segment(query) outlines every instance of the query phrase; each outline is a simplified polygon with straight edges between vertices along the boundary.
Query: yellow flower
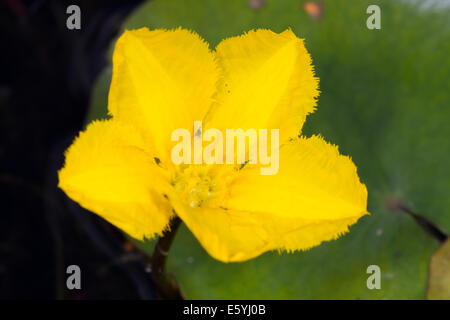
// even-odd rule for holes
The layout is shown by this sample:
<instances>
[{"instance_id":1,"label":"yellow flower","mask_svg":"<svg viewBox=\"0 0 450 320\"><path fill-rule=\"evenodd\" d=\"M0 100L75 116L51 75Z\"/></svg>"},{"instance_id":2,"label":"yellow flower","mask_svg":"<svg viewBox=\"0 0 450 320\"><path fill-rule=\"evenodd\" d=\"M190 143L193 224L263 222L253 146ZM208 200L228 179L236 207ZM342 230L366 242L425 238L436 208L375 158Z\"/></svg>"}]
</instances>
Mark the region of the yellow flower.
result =
<instances>
[{"instance_id":1,"label":"yellow flower","mask_svg":"<svg viewBox=\"0 0 450 320\"><path fill-rule=\"evenodd\" d=\"M66 152L66 163L59 173L59 187L82 206L98 214L133 237L140 239L153 237L168 228L168 222L177 213L211 256L223 262L248 260L270 250L305 250L341 235L362 216L366 214L367 190L359 180L355 166L348 157L340 155L336 146L330 145L319 136L308 138L299 136L307 114L314 111L318 94L318 80L314 75L311 59L301 40L288 30L278 34L268 30L258 30L224 40L212 51L197 34L183 29L151 31L144 28L125 32L117 42L113 57L113 71L108 107L112 119L92 122ZM171 133L178 128L193 130L193 122L199 120L208 128L227 129L279 129L279 172L273 175L261 175L258 164L237 165L213 164L174 165L171 159Z\"/></svg>"}]
</instances>

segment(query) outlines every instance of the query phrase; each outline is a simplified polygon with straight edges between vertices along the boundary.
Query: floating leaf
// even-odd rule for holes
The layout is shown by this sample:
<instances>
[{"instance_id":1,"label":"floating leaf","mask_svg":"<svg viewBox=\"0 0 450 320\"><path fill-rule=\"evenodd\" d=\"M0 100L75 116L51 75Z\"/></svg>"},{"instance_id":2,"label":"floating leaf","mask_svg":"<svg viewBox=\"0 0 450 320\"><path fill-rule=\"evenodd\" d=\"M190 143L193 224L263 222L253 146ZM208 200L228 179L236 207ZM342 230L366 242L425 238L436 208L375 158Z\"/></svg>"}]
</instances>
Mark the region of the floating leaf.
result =
<instances>
[{"instance_id":1,"label":"floating leaf","mask_svg":"<svg viewBox=\"0 0 450 320\"><path fill-rule=\"evenodd\" d=\"M450 110L448 104L450 97L450 29L447 9L423 10L404 2L335 0L325 2L326 12L319 24L311 19L297 0L267 1L264 10L253 11L244 0L217 1L170 1L154 0L143 5L129 20L125 27L174 28L180 26L193 29L215 46L222 39L255 28L269 28L279 33L289 27L299 36L305 38L320 80L321 94L317 111L308 117L304 131L307 136L320 131L326 140L339 145L341 153L352 155L362 181L366 184L369 192L368 210L373 214L363 218L343 237L307 251L290 254L268 253L247 262L225 264L212 259L184 226L179 230L169 256L168 268L176 277L187 297L195 299L256 299L261 298L284 299L425 299L429 261L440 243L423 230L410 216L390 210L388 203L394 196L431 221L446 233L450 232L450 198L447 193L450 188ZM381 30L367 30L366 25L366 9L371 3L381 6ZM379 265L381 272L381 289L369 290L366 285L368 265ZM139 244L151 253L152 241ZM104 110L107 101L104 95L102 104L93 106Z\"/></svg>"}]
</instances>

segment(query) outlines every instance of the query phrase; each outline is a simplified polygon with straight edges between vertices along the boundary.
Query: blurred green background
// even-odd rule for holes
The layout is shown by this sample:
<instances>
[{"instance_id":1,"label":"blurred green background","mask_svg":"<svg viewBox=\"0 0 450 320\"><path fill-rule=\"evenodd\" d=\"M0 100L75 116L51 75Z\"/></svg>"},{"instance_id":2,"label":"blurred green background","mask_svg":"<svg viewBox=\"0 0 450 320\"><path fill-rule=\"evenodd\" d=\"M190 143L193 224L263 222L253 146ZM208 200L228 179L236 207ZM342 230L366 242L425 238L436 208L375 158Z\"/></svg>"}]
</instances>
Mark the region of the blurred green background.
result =
<instances>
[{"instance_id":1,"label":"blurred green background","mask_svg":"<svg viewBox=\"0 0 450 320\"><path fill-rule=\"evenodd\" d=\"M438 239L423 229L399 204L423 217L445 233L450 232L450 19L449 6L424 6L424 2L400 1L371 1L337 0L320 2L321 17L314 17L305 10L305 1L293 0L252 1L242 0L216 0L198 1L153 0L144 4L129 17L123 29L131 29L145 26L151 28L170 28L181 27L195 30L214 47L224 38L237 35L254 28L269 28L278 33L290 27L298 37L304 38L319 77L321 93L317 111L308 117L303 132L307 136L320 133L330 142L339 145L341 153L351 156L357 167L361 179L367 186L369 194L368 209L372 214L363 218L351 228L350 233L335 241L325 243L308 251L290 254L268 253L247 262L225 264L214 260L205 252L191 233L183 226L176 236L168 261L168 271L174 274L187 298L198 299L422 299L426 296L430 258L440 245ZM101 75L95 88L88 122L105 115L111 71L110 66ZM366 9L372 3L381 7L381 30L369 30L366 26ZM381 269L381 290L369 290L366 285L368 265L379 265ZM137 244L150 253L154 243L149 241Z\"/></svg>"}]
</instances>

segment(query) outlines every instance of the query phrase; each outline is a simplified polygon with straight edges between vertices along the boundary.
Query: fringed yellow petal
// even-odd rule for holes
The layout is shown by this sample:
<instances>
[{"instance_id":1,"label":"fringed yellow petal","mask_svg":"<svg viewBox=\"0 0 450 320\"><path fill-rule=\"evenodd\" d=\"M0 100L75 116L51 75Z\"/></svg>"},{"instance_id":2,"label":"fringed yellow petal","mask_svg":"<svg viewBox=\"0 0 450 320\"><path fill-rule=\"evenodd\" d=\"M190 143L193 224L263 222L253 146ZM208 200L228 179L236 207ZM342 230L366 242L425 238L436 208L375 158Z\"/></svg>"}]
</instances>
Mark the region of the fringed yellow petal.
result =
<instances>
[{"instance_id":1,"label":"fringed yellow petal","mask_svg":"<svg viewBox=\"0 0 450 320\"><path fill-rule=\"evenodd\" d=\"M256 212L219 208L195 208L185 205L175 204L177 213L209 254L216 259L225 262L236 262L249 260L271 250L288 251L306 250L327 241L335 239L348 231L348 227L357 221L358 217L341 219L332 221L295 218L279 217L269 212Z\"/></svg>"},{"instance_id":2,"label":"fringed yellow petal","mask_svg":"<svg viewBox=\"0 0 450 320\"><path fill-rule=\"evenodd\" d=\"M230 187L229 197L225 204L227 208L246 211L261 211L270 212L279 217L295 217L314 220L335 220L359 217L366 214L367 198L367 191L365 185L360 182L356 168L350 158L340 155L337 147L327 143L320 137L314 136L310 138L299 138L281 147L279 153L279 172L274 175L261 175L258 165L245 167Z\"/></svg>"},{"instance_id":3,"label":"fringed yellow petal","mask_svg":"<svg viewBox=\"0 0 450 320\"><path fill-rule=\"evenodd\" d=\"M198 207L194 208L180 203L173 203L176 212L208 253L214 258L223 262L231 262L244 261L255 257L268 250L266 241L267 237L267 233L264 228L260 228L256 215L250 212L241 212L219 208L210 208Z\"/></svg>"},{"instance_id":4,"label":"fringed yellow petal","mask_svg":"<svg viewBox=\"0 0 450 320\"><path fill-rule=\"evenodd\" d=\"M268 30L255 30L241 36L227 39L221 42L216 49L217 61L223 73L216 97L217 102L206 116L206 125L211 128L226 129L238 128L247 129L280 129L280 144L290 137L297 137L308 114L314 111L318 94L318 79L314 75L310 56L305 47L302 39L297 38L290 29L278 34Z\"/></svg>"},{"instance_id":5,"label":"fringed yellow petal","mask_svg":"<svg viewBox=\"0 0 450 320\"><path fill-rule=\"evenodd\" d=\"M211 104L218 77L218 70L214 60L214 56L210 51L207 43L202 40L198 35L190 31L182 29L170 30L150 30L144 28L136 30L127 31L120 37L116 44L113 56L113 73L109 96L109 111L115 118L135 124L146 136L148 144L152 143L158 157L164 162L170 162L170 144L171 134L174 129L184 128L192 131L194 120L202 120Z\"/></svg>"},{"instance_id":6,"label":"fringed yellow petal","mask_svg":"<svg viewBox=\"0 0 450 320\"><path fill-rule=\"evenodd\" d=\"M124 125L114 120L92 122L84 132L83 131L66 152L65 166L59 172L59 187L72 199L77 202L83 207L97 214L134 237L140 239L144 237L151 238L156 234L160 234L165 229L172 214L170 205L163 195L165 189L169 187L167 173L157 166L149 150L145 148L145 142L142 137L133 127Z\"/></svg>"}]
</instances>

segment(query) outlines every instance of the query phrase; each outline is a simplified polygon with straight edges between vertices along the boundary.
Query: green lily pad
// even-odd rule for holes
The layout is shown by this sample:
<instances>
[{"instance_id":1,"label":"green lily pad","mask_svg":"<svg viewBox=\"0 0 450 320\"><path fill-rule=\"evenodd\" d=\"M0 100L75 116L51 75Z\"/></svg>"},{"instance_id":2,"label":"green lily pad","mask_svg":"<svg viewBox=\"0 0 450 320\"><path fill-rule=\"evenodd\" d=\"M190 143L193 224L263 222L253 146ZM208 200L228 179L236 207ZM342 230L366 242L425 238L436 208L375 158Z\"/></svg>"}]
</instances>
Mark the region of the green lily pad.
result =
<instances>
[{"instance_id":1,"label":"green lily pad","mask_svg":"<svg viewBox=\"0 0 450 320\"><path fill-rule=\"evenodd\" d=\"M126 25L128 29L146 26L153 28L172 28L180 26L195 30L214 46L223 38L239 34L253 28L268 28L280 32L289 27L299 36L306 39L306 45L312 56L320 82L321 94L317 111L308 117L304 130L305 136L320 133L329 141L340 146L341 153L352 155L362 181L367 185L369 194L368 209L372 214L363 218L350 229L350 233L337 240L325 243L308 251L289 254L268 253L247 262L225 264L212 259L184 226L179 230L169 256L168 268L177 278L186 297L195 299L425 299L429 261L440 243L421 229L413 219L388 205L392 198L400 199L412 209L427 218L446 232L450 232L450 165L450 98L449 76L450 64L450 29L447 9L419 9L405 2L336 0L326 1L322 19L312 19L303 9L303 0L268 1L258 10L252 9L247 0L172 1L154 0L143 5L130 18ZM366 25L366 9L372 3L381 7L381 30L367 30ZM95 101L91 118L103 114L106 106L105 88L110 84L107 74L99 82L97 92L101 97ZM369 275L366 271L369 265L379 265L381 272L381 289L368 290L366 282ZM150 253L153 245L152 241L140 245Z\"/></svg>"}]
</instances>

